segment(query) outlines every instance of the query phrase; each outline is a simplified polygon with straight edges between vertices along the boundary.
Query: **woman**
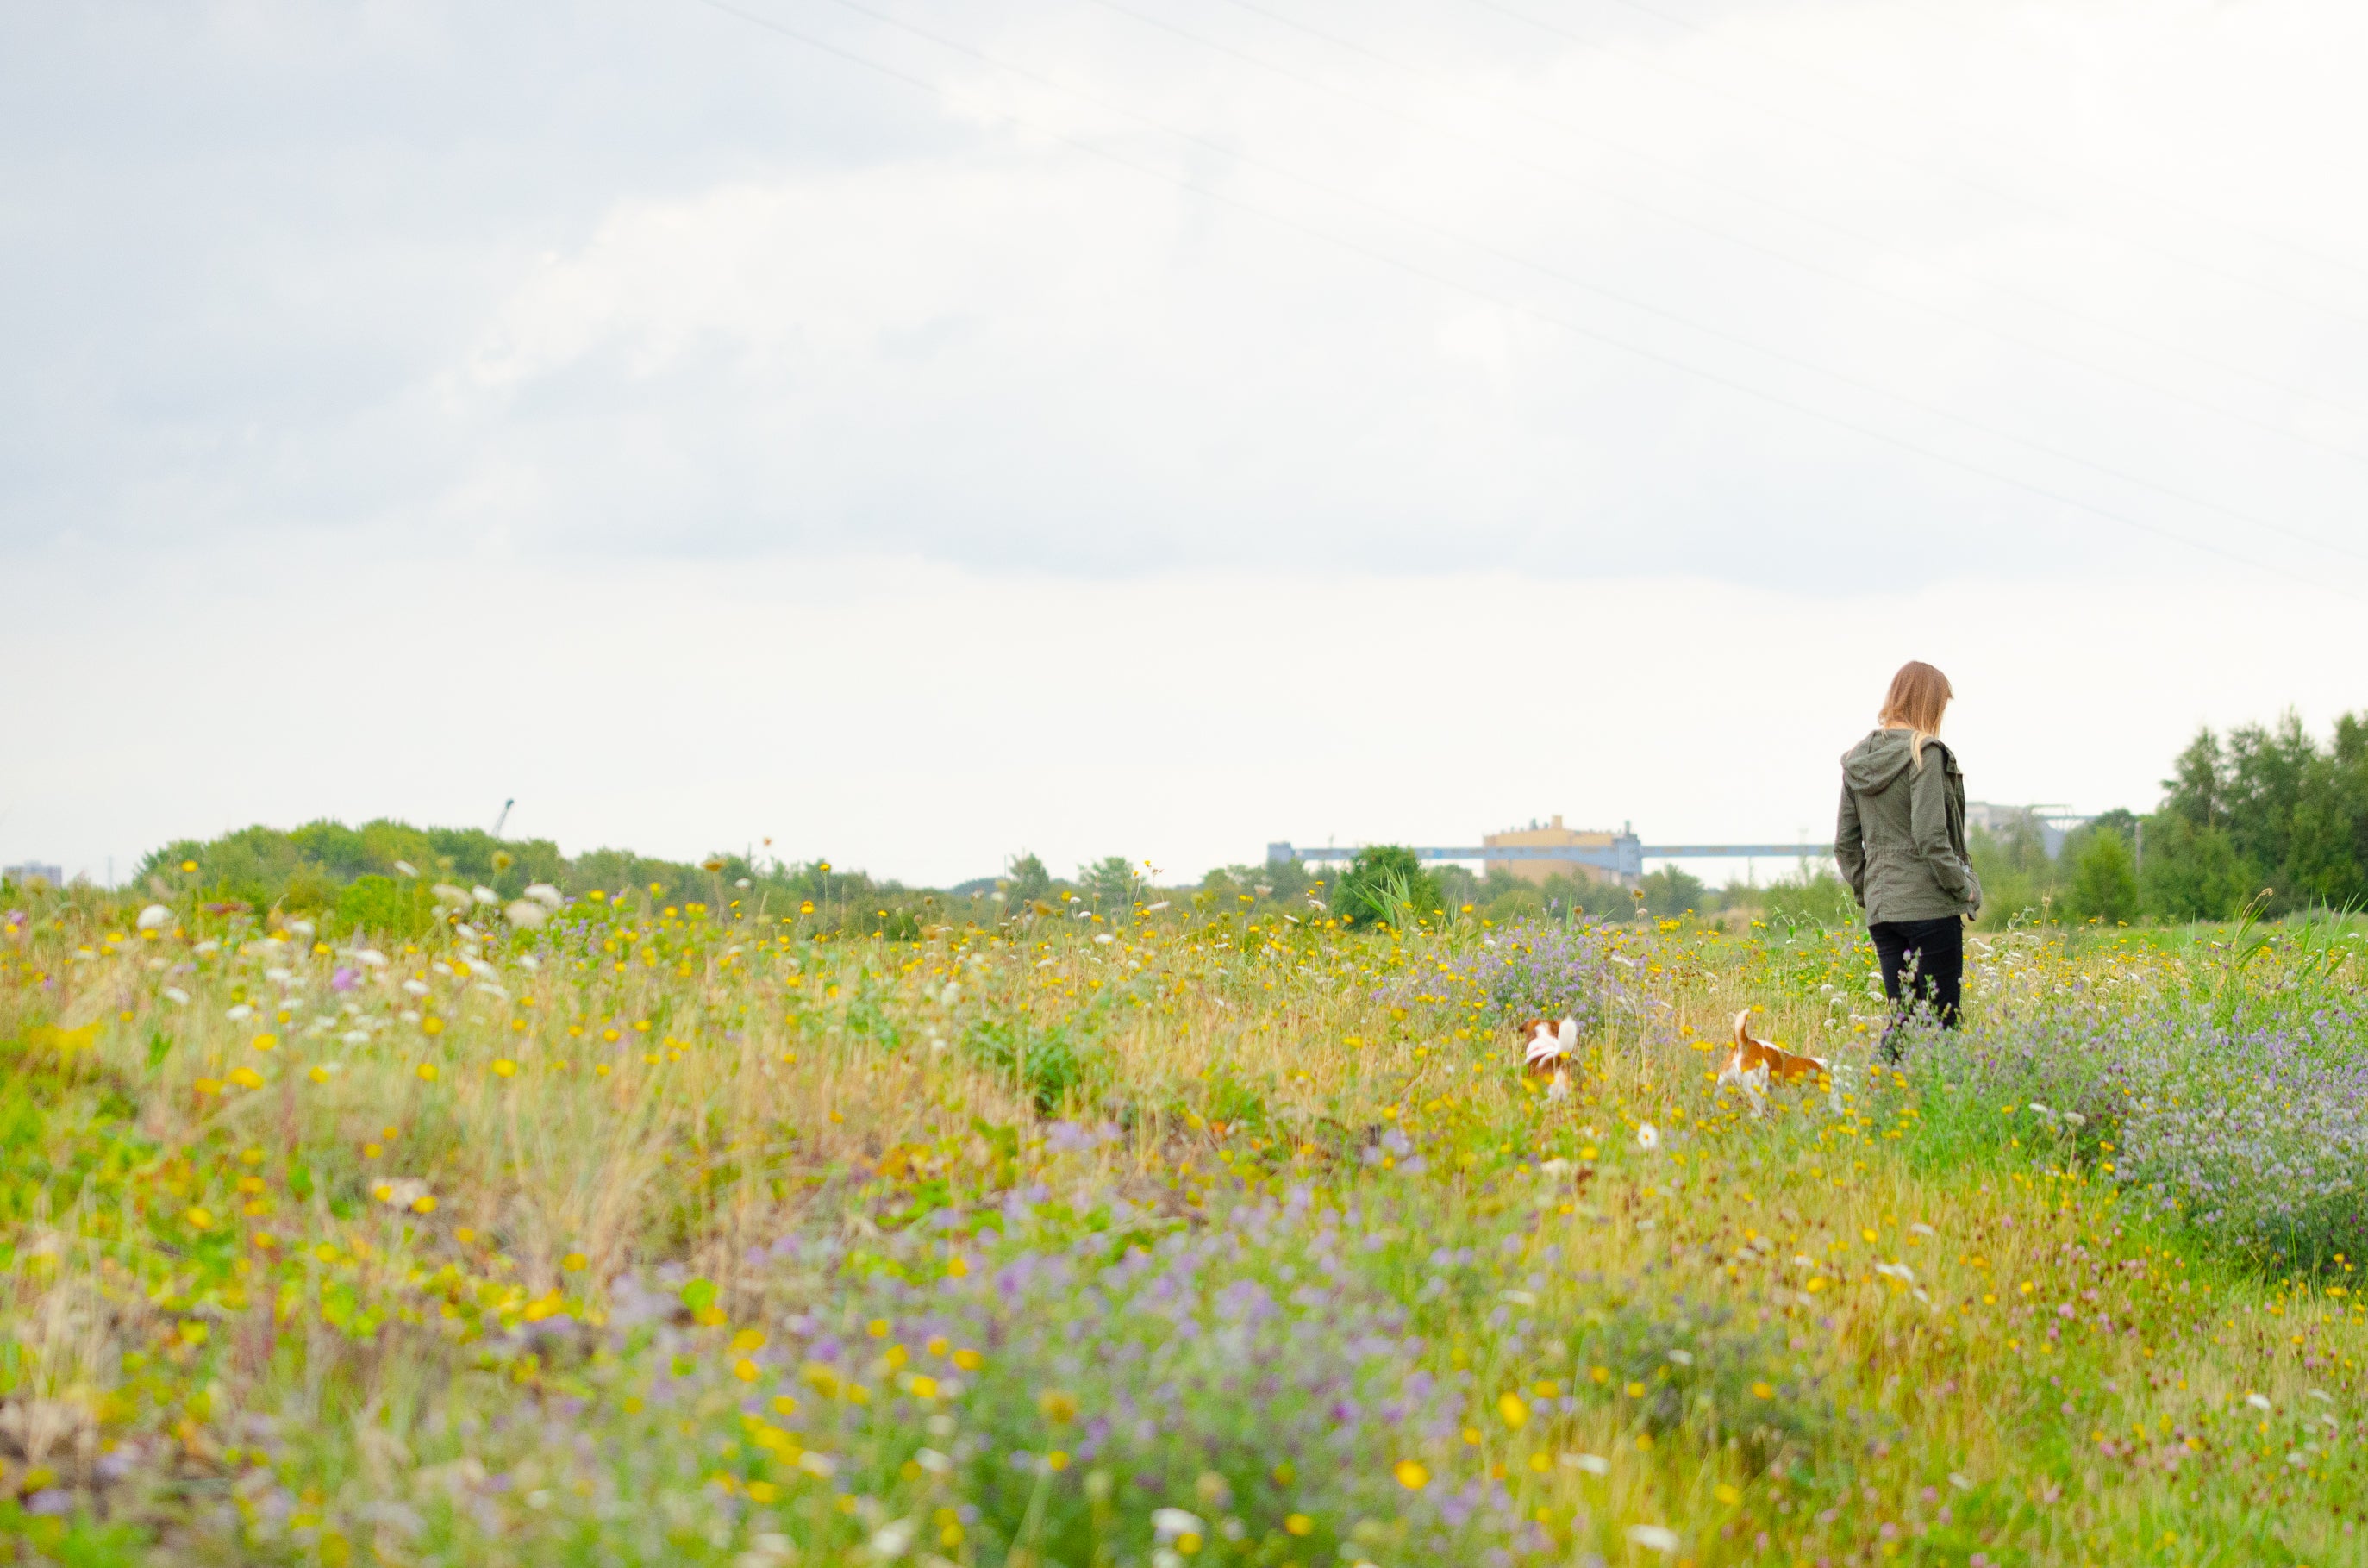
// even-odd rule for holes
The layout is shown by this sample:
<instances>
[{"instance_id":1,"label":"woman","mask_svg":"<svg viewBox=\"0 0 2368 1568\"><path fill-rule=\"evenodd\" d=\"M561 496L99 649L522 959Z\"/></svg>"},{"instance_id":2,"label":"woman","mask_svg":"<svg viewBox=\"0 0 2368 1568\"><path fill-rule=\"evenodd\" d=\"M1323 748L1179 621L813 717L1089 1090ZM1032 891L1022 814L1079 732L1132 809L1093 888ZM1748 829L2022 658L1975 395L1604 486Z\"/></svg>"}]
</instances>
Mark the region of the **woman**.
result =
<instances>
[{"instance_id":1,"label":"woman","mask_svg":"<svg viewBox=\"0 0 2368 1568\"><path fill-rule=\"evenodd\" d=\"M1926 1006L1944 1028L1958 1023L1963 958L1963 925L1979 911L1982 889L1971 868L1965 835L1964 782L1956 758L1935 735L1952 693L1945 675L1930 665L1915 661L1901 666L1891 683L1874 730L1845 755L1835 850L1837 860L1867 917L1894 1017L1881 1042L1884 1061L1898 1061L1897 1033L1909 1009Z\"/></svg>"}]
</instances>

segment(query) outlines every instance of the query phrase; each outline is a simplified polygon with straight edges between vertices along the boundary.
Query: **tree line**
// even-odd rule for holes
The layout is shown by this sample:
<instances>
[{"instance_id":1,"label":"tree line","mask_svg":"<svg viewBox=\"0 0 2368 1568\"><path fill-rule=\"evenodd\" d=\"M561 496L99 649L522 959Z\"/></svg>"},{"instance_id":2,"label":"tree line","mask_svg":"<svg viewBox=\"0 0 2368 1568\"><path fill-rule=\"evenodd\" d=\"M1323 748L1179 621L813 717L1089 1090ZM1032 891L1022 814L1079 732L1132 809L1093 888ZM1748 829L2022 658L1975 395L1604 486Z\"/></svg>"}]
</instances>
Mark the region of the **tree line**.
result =
<instances>
[{"instance_id":1,"label":"tree line","mask_svg":"<svg viewBox=\"0 0 2368 1568\"><path fill-rule=\"evenodd\" d=\"M2176 757L2156 810L2143 816L2123 809L2104 813L2066 837L2056 856L2047 857L2035 823L1973 835L1974 864L1986 887L1986 925L2041 912L2078 920L2178 922L2229 919L2257 898L2271 916L2313 907L2368 906L2368 713L2341 716L2321 743L2291 710L2274 723L2240 725L2223 734L2204 726Z\"/></svg>"}]
</instances>

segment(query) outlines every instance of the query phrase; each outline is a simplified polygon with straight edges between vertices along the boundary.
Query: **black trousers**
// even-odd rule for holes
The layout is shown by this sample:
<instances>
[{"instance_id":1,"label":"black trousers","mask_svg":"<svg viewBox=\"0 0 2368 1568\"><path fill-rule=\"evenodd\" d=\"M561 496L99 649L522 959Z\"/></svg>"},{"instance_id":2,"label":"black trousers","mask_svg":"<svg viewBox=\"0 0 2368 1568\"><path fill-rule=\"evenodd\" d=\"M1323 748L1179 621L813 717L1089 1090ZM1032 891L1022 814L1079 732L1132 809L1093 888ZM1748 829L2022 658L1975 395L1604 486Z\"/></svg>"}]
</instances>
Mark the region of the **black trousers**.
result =
<instances>
[{"instance_id":1,"label":"black trousers","mask_svg":"<svg viewBox=\"0 0 2368 1568\"><path fill-rule=\"evenodd\" d=\"M1930 920L1873 923L1868 927L1878 954L1884 990L1895 1012L1880 1046L1885 1061L1899 1059L1898 1031L1911 1013L1928 1010L1944 1028L1954 1028L1959 1023L1964 953L1964 926L1961 918L1952 915Z\"/></svg>"}]
</instances>

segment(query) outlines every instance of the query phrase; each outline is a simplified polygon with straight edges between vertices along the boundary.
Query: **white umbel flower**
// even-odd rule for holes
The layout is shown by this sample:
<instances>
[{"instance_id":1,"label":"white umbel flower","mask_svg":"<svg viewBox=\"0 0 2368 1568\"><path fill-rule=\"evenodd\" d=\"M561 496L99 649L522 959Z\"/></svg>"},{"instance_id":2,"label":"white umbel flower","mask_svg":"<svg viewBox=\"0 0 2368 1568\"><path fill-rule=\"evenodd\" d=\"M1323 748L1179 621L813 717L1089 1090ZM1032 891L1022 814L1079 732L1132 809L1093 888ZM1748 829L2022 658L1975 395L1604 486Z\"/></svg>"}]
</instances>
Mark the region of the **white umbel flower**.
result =
<instances>
[{"instance_id":1,"label":"white umbel flower","mask_svg":"<svg viewBox=\"0 0 2368 1568\"><path fill-rule=\"evenodd\" d=\"M136 919L136 928L142 931L160 930L169 926L173 921L173 912L166 906L160 903L153 903L142 909Z\"/></svg>"}]
</instances>

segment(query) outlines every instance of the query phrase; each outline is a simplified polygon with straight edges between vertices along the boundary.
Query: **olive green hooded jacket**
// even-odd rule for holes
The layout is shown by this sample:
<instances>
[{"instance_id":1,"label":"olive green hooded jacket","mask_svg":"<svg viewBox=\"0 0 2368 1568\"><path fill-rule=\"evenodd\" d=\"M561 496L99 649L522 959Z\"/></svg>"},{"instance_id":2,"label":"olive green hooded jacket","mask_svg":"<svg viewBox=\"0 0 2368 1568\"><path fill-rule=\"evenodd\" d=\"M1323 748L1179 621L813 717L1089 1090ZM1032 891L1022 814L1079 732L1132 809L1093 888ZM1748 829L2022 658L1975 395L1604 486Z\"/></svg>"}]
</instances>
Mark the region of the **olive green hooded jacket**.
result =
<instances>
[{"instance_id":1,"label":"olive green hooded jacket","mask_svg":"<svg viewBox=\"0 0 2368 1568\"><path fill-rule=\"evenodd\" d=\"M1841 758L1843 776L1835 845L1836 859L1870 923L1927 920L1977 913L1982 891L1969 861L1962 772L1950 748L1936 739L1926 739L1921 769L1913 767L1907 730L1877 729Z\"/></svg>"}]
</instances>

